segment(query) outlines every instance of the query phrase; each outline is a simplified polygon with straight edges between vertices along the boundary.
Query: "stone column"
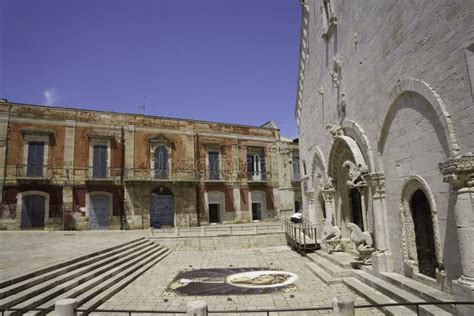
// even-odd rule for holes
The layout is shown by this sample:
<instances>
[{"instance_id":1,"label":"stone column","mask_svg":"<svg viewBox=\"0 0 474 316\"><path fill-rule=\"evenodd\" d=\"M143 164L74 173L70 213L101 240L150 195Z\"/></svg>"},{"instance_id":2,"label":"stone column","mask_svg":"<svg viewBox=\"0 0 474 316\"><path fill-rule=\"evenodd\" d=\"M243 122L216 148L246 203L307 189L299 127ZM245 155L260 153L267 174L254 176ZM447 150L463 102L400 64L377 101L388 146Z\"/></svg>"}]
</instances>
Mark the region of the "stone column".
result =
<instances>
[{"instance_id":1,"label":"stone column","mask_svg":"<svg viewBox=\"0 0 474 316\"><path fill-rule=\"evenodd\" d=\"M76 120L66 120L65 123L64 153L63 178L63 189L62 193L63 207L63 211L69 212L73 218L73 200L74 170L75 138ZM64 222L64 227L68 229L78 229L73 222ZM67 217L63 216L63 220Z\"/></svg>"},{"instance_id":2,"label":"stone column","mask_svg":"<svg viewBox=\"0 0 474 316\"><path fill-rule=\"evenodd\" d=\"M303 217L307 220L312 223L315 223L316 217L315 203L315 199L314 192L312 191L307 191L305 193L307 204L307 214L303 214Z\"/></svg>"},{"instance_id":3,"label":"stone column","mask_svg":"<svg viewBox=\"0 0 474 316\"><path fill-rule=\"evenodd\" d=\"M454 211L462 269L462 274L460 278L452 282L452 290L456 301L474 301L474 201L474 155L473 153L450 159L439 164L440 170L444 176L444 181L451 184L450 194L454 204ZM474 305L456 305L458 315L474 315Z\"/></svg>"},{"instance_id":4,"label":"stone column","mask_svg":"<svg viewBox=\"0 0 474 316\"><path fill-rule=\"evenodd\" d=\"M336 225L335 210L334 200L335 194L335 190L332 188L328 189L326 189L321 191L323 195L325 206L326 213L326 217L330 219L333 225Z\"/></svg>"},{"instance_id":5,"label":"stone column","mask_svg":"<svg viewBox=\"0 0 474 316\"><path fill-rule=\"evenodd\" d=\"M372 255L372 262L374 271L378 273L383 272L389 272L393 271L393 262L392 255L389 249L390 244L389 239L388 223L386 214L385 193L385 179L383 174L379 173L375 173L370 175L369 185L370 183L370 192L372 195L372 207L374 227L375 246L376 250Z\"/></svg>"}]
</instances>

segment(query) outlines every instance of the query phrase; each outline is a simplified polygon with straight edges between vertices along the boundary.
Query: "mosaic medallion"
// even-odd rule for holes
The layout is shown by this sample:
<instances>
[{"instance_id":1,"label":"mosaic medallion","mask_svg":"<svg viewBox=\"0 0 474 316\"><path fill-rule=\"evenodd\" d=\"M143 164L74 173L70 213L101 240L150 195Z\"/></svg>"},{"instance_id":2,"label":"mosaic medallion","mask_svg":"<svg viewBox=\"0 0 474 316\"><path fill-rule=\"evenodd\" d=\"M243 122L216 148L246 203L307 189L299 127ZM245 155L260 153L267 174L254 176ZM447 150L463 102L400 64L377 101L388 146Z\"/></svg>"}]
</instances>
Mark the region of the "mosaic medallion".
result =
<instances>
[{"instance_id":1,"label":"mosaic medallion","mask_svg":"<svg viewBox=\"0 0 474 316\"><path fill-rule=\"evenodd\" d=\"M183 295L225 295L248 294L262 294L269 293L285 289L293 285L298 278L296 274L289 272L264 268L231 268L227 269L203 269L180 272L171 283L167 289Z\"/></svg>"}]
</instances>

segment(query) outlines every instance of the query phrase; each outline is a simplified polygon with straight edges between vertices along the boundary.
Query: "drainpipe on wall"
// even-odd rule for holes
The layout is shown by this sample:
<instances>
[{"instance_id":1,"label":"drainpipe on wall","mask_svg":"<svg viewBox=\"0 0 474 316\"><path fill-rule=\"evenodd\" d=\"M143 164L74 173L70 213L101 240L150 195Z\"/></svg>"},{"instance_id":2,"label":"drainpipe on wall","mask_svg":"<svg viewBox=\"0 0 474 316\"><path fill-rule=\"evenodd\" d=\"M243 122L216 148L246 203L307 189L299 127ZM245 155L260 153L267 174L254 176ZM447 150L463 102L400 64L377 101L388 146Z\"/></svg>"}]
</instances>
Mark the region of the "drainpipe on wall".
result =
<instances>
[{"instance_id":1,"label":"drainpipe on wall","mask_svg":"<svg viewBox=\"0 0 474 316\"><path fill-rule=\"evenodd\" d=\"M125 197L124 178L125 156L125 145L124 132L124 128L122 125L121 130L121 136L120 140L121 144L121 153L120 174L120 181L121 189L120 187L122 199L120 206L120 218L121 230L125 230L127 225L125 210Z\"/></svg>"},{"instance_id":2,"label":"drainpipe on wall","mask_svg":"<svg viewBox=\"0 0 474 316\"><path fill-rule=\"evenodd\" d=\"M195 139L195 160L193 164L193 168L195 172L195 176L198 176L198 167L197 163L199 162L199 136L197 132L194 133ZM197 221L197 225L200 226L200 178L199 176L199 181L196 181L196 203Z\"/></svg>"},{"instance_id":3,"label":"drainpipe on wall","mask_svg":"<svg viewBox=\"0 0 474 316\"><path fill-rule=\"evenodd\" d=\"M4 167L4 171L1 189L2 189L2 196L1 194L2 202L1 200L2 205L2 207L4 202L6 193L4 189L4 188L6 181L7 174L8 148L8 143L10 132L10 118L12 106L13 105L9 104L8 114L7 123L7 127L5 141L5 148Z\"/></svg>"}]
</instances>

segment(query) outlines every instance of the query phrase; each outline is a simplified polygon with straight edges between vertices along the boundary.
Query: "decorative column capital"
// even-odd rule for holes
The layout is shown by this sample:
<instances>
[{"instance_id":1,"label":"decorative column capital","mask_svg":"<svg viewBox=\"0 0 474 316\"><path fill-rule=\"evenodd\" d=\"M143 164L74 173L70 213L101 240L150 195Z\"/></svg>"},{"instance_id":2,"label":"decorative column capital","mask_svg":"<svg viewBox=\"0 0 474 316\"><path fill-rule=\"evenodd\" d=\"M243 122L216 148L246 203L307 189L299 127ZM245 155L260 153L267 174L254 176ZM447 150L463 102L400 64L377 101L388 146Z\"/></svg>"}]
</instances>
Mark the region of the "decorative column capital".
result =
<instances>
[{"instance_id":1,"label":"decorative column capital","mask_svg":"<svg viewBox=\"0 0 474 316\"><path fill-rule=\"evenodd\" d=\"M474 187L474 153L469 153L458 157L449 159L440 163L439 164L439 168L443 176L443 181L448 182L457 188L470 187Z\"/></svg>"},{"instance_id":2,"label":"decorative column capital","mask_svg":"<svg viewBox=\"0 0 474 316\"><path fill-rule=\"evenodd\" d=\"M315 199L315 195L313 191L309 191L305 192L306 197L309 204L314 204Z\"/></svg>"},{"instance_id":3,"label":"decorative column capital","mask_svg":"<svg viewBox=\"0 0 474 316\"><path fill-rule=\"evenodd\" d=\"M385 196L385 177L383 173L373 173L368 176L368 182L370 186L374 196L382 197Z\"/></svg>"}]
</instances>

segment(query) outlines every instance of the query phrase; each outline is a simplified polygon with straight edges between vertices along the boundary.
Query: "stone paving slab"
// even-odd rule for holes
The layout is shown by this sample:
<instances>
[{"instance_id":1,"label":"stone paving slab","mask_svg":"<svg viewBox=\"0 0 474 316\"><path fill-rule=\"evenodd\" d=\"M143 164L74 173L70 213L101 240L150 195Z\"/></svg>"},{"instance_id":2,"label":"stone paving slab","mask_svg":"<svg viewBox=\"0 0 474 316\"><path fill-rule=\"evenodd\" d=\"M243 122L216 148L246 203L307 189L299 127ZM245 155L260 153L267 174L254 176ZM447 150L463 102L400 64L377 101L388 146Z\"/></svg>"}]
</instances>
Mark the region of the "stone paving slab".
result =
<instances>
[{"instance_id":1,"label":"stone paving slab","mask_svg":"<svg viewBox=\"0 0 474 316\"><path fill-rule=\"evenodd\" d=\"M137 238L149 236L149 230L135 230L131 231L0 231L0 280L7 279L47 266L84 255L120 244Z\"/></svg>"},{"instance_id":2,"label":"stone paving slab","mask_svg":"<svg viewBox=\"0 0 474 316\"><path fill-rule=\"evenodd\" d=\"M208 302L210 310L223 310L227 311L251 309L299 308L331 306L332 298L336 295L353 298L356 305L368 304L367 301L342 284L328 286L318 279L304 264L309 260L292 251L286 246L261 248L221 250L197 251L175 251L128 286L98 308L111 309L154 310L184 311L188 302L195 300L204 300ZM264 267L280 269L298 274L299 278L293 287L282 291L269 294L247 295L191 296L183 296L167 291L167 287L179 272L188 269L217 268L227 268L230 267ZM281 315L311 315L330 314L330 311L313 311L311 312L287 312L277 313ZM374 309L360 309L356 315L384 315L381 311ZM245 315L266 315L261 313L245 313ZM278 315L274 313L270 315Z\"/></svg>"}]
</instances>

